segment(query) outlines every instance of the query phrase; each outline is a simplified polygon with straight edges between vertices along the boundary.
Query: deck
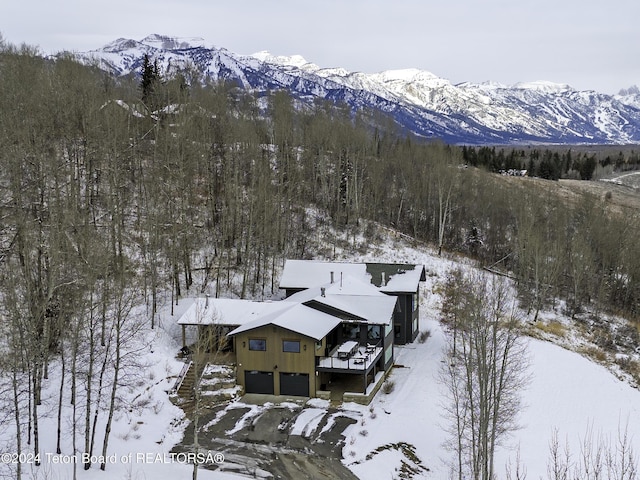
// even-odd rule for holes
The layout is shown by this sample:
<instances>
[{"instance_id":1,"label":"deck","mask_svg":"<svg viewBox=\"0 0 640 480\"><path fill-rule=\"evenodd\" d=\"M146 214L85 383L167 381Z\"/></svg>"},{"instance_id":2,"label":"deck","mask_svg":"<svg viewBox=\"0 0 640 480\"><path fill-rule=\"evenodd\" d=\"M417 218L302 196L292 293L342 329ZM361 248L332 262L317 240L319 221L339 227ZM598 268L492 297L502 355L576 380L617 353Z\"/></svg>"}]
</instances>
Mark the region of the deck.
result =
<instances>
[{"instance_id":1,"label":"deck","mask_svg":"<svg viewBox=\"0 0 640 480\"><path fill-rule=\"evenodd\" d=\"M340 346L333 351L330 356L317 358L316 370L320 371L350 371L364 373L372 368L382 355L383 348L379 346L367 346L361 345L357 348L353 348L351 355L345 357L344 350Z\"/></svg>"}]
</instances>

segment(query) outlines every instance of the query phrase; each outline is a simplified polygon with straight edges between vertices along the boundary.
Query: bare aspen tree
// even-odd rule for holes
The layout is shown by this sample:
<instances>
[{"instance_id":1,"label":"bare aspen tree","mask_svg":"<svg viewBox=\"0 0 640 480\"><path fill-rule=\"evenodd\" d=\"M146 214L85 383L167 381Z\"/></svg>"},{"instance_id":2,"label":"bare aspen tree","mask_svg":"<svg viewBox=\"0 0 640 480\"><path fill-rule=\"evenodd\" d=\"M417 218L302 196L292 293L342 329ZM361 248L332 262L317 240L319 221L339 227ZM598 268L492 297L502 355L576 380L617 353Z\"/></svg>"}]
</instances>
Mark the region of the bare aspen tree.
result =
<instances>
[{"instance_id":1,"label":"bare aspen tree","mask_svg":"<svg viewBox=\"0 0 640 480\"><path fill-rule=\"evenodd\" d=\"M192 354L192 367L195 371L194 382L192 389L193 401L193 413L192 417L193 439L193 452L195 456L192 473L192 480L197 480L199 465L197 460L200 449L199 437L200 419L202 405L201 382L201 376L208 363L215 362L224 344L224 334L217 323L220 317L218 312L206 302L204 305L200 304L197 305L196 315L197 323L202 325L198 327L198 336Z\"/></svg>"},{"instance_id":2,"label":"bare aspen tree","mask_svg":"<svg viewBox=\"0 0 640 480\"><path fill-rule=\"evenodd\" d=\"M549 300L556 286L564 261L564 246L554 234L554 226L556 221L562 225L561 218L556 210L547 205L542 204L534 198L525 197L520 206L518 215L517 256L518 266L517 270L518 282L518 289L522 302L528 313L534 312L534 322L538 319L539 312Z\"/></svg>"},{"instance_id":3,"label":"bare aspen tree","mask_svg":"<svg viewBox=\"0 0 640 480\"><path fill-rule=\"evenodd\" d=\"M112 323L107 330L105 325L106 320L103 316L102 325L103 325L100 346L103 348L101 353L102 357L101 365L98 372L98 381L96 389L96 396L94 400L95 406L93 419L91 427L91 439L89 443L89 455L93 457L98 419L101 408L102 398L104 385L105 375L112 360L111 355L112 330L115 328ZM102 303L110 306L108 292L103 292L103 296Z\"/></svg>"},{"instance_id":4,"label":"bare aspen tree","mask_svg":"<svg viewBox=\"0 0 640 480\"><path fill-rule=\"evenodd\" d=\"M454 194L457 189L457 185L459 181L459 169L452 151L442 144L436 144L429 149L429 159L432 166L432 173L434 177L438 208L438 234L437 238L438 246L438 255L442 254L446 230L450 221L454 206Z\"/></svg>"},{"instance_id":5,"label":"bare aspen tree","mask_svg":"<svg viewBox=\"0 0 640 480\"><path fill-rule=\"evenodd\" d=\"M562 450L560 441L558 437L558 430L555 428L549 444L549 459L547 465L547 478L550 480L569 480L569 471L571 463L571 455L567 446Z\"/></svg>"},{"instance_id":6,"label":"bare aspen tree","mask_svg":"<svg viewBox=\"0 0 640 480\"><path fill-rule=\"evenodd\" d=\"M26 358L23 348L25 342L23 332L23 325L20 321L19 302L15 296L18 292L4 283L8 280L4 275L0 275L0 283L3 287L2 303L0 313L0 318L2 322L2 334L7 341L6 350L2 349L3 360L0 364L0 371L4 374L9 373L12 414L11 419L8 411L2 421L4 425L13 420L16 436L15 452L19 455L23 452L23 419L25 407L25 394L24 383L28 376L24 373L27 369ZM23 468L21 462L17 462L13 473L18 480L22 478Z\"/></svg>"},{"instance_id":7,"label":"bare aspen tree","mask_svg":"<svg viewBox=\"0 0 640 480\"><path fill-rule=\"evenodd\" d=\"M85 336L85 346L88 356L85 360L86 364L84 372L85 390L84 423L84 452L88 454L91 449L91 413L93 405L93 383L94 369L97 355L96 324L95 316L94 292L90 291L89 300L88 317L85 321L84 330ZM91 465L90 461L83 461L83 469L88 470Z\"/></svg>"},{"instance_id":8,"label":"bare aspen tree","mask_svg":"<svg viewBox=\"0 0 640 480\"><path fill-rule=\"evenodd\" d=\"M142 323L137 321L131 313L134 304L141 299L129 288L123 273L121 278L115 279L115 293L111 307L112 340L113 344L111 351L111 386L101 454L103 461L100 466L100 470L105 470L106 466L104 462L106 458L114 415L116 408L118 387L122 384L127 370L140 370L136 360L139 355L139 348L131 341L139 334Z\"/></svg>"},{"instance_id":9,"label":"bare aspen tree","mask_svg":"<svg viewBox=\"0 0 640 480\"><path fill-rule=\"evenodd\" d=\"M559 439L558 431L555 430L549 445L549 457L547 465L547 480L637 480L639 459L633 448L632 438L627 425L623 427L619 425L615 438L607 437L601 433L596 435L592 425L588 426L585 433L581 438L579 453L573 456L566 439L563 446Z\"/></svg>"},{"instance_id":10,"label":"bare aspen tree","mask_svg":"<svg viewBox=\"0 0 640 480\"><path fill-rule=\"evenodd\" d=\"M520 450L519 446L516 453L515 466L509 461L505 468L506 472L506 480L527 480L527 471L526 466L522 463L520 455Z\"/></svg>"},{"instance_id":11,"label":"bare aspen tree","mask_svg":"<svg viewBox=\"0 0 640 480\"><path fill-rule=\"evenodd\" d=\"M527 381L527 357L525 345L521 337L520 322L516 314L514 305L508 300L506 284L502 280L478 273L465 274L459 285L466 294L458 297L460 304L456 307L460 315L455 345L451 337L447 349L447 359L441 377L449 393L449 402L445 406L446 417L449 421L449 443L456 455L456 468L459 479L490 480L495 479L494 457L496 449L517 426L517 418L521 405L520 393Z\"/></svg>"}]
</instances>

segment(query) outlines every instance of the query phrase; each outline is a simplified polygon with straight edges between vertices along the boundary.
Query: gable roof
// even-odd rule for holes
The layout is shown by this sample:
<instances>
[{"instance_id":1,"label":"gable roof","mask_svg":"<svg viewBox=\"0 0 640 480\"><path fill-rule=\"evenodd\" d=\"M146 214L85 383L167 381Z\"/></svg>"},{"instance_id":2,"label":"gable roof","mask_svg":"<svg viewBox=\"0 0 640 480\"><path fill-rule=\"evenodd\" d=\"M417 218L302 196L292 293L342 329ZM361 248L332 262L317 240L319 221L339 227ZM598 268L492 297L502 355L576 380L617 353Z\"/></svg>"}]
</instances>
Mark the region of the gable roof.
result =
<instances>
[{"instance_id":1,"label":"gable roof","mask_svg":"<svg viewBox=\"0 0 640 480\"><path fill-rule=\"evenodd\" d=\"M303 303L309 306L315 305L320 308L335 310L338 315L349 317L373 324L387 324L391 321L398 298L381 293L375 286L352 276L341 276L339 281L309 288L291 295L287 300Z\"/></svg>"},{"instance_id":2,"label":"gable roof","mask_svg":"<svg viewBox=\"0 0 640 480\"><path fill-rule=\"evenodd\" d=\"M388 325L392 322L398 299L387 293L416 292L419 282L425 278L424 266L418 265L365 263L357 264L287 260L279 288L304 288L281 302L260 302L236 299L195 298L178 320L179 325L223 325L237 327L228 334L232 335L268 325L274 325L318 340L324 337L344 320L354 320L379 325ZM325 282L311 283L323 277Z\"/></svg>"},{"instance_id":3,"label":"gable roof","mask_svg":"<svg viewBox=\"0 0 640 480\"><path fill-rule=\"evenodd\" d=\"M358 278L377 287L383 292L392 293L411 293L417 291L420 281L426 281L425 265L413 264L363 263L326 262L309 260L286 260L280 283L280 289L303 289L331 282L332 272L334 283L338 283L341 277L348 276Z\"/></svg>"},{"instance_id":4,"label":"gable roof","mask_svg":"<svg viewBox=\"0 0 640 480\"><path fill-rule=\"evenodd\" d=\"M323 282L312 286L290 296L285 300L292 301L303 302L321 295L324 290L325 295L348 296L387 296L382 293L373 285L363 278L349 275L340 275L339 280L332 282Z\"/></svg>"},{"instance_id":5,"label":"gable roof","mask_svg":"<svg viewBox=\"0 0 640 480\"><path fill-rule=\"evenodd\" d=\"M416 292L420 281L426 281L426 274L424 265L404 264L391 264L367 263L367 272L371 275L372 283L379 287L381 292L394 293L409 293Z\"/></svg>"},{"instance_id":6,"label":"gable roof","mask_svg":"<svg viewBox=\"0 0 640 480\"><path fill-rule=\"evenodd\" d=\"M272 312L248 323L246 323L229 332L229 335L234 335L258 328L270 325L277 326L316 340L320 340L328 334L337 326L342 322L339 318L312 308L302 304L282 301L288 305L284 309Z\"/></svg>"},{"instance_id":7,"label":"gable roof","mask_svg":"<svg viewBox=\"0 0 640 480\"><path fill-rule=\"evenodd\" d=\"M314 304L324 306L342 313L346 316L355 318L370 324L382 324L387 325L392 321L397 302L397 297L383 294L379 297L351 296L341 296L329 295L324 297L319 296L305 303L310 306Z\"/></svg>"},{"instance_id":8,"label":"gable roof","mask_svg":"<svg viewBox=\"0 0 640 480\"><path fill-rule=\"evenodd\" d=\"M183 325L226 325L233 326L242 325L253 321L267 314L279 311L291 305L291 303L286 301L276 302L259 302L247 300L218 298L195 298L183 300L192 302L176 323Z\"/></svg>"},{"instance_id":9,"label":"gable roof","mask_svg":"<svg viewBox=\"0 0 640 480\"><path fill-rule=\"evenodd\" d=\"M333 279L334 283L339 282L341 274L348 276L367 279L366 266L365 264L331 262L325 262L306 260L292 260L288 259L285 263L280 282L280 289L297 288L308 288L329 283L331 282L331 273L333 272Z\"/></svg>"},{"instance_id":10,"label":"gable roof","mask_svg":"<svg viewBox=\"0 0 640 480\"><path fill-rule=\"evenodd\" d=\"M293 294L286 299L291 302L299 302L309 306L315 306L324 310L334 310L337 315L355 318L368 323L386 325L391 321L398 299L392 296L386 295L379 290L372 284L355 277L342 275L337 282L312 287Z\"/></svg>"}]
</instances>

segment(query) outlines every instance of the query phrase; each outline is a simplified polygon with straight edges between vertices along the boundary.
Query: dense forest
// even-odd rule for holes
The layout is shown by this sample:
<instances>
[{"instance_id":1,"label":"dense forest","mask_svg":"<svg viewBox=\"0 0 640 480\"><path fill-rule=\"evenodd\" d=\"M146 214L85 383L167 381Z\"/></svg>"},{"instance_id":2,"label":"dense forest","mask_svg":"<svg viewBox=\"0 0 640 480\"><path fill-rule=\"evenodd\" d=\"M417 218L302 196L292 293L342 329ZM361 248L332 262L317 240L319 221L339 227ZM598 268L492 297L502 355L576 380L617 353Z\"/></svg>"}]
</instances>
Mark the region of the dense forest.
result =
<instances>
[{"instance_id":1,"label":"dense forest","mask_svg":"<svg viewBox=\"0 0 640 480\"><path fill-rule=\"evenodd\" d=\"M562 178L584 180L601 179L615 171L639 170L640 165L640 153L633 149L627 152L620 150L614 155L607 153L586 153L567 148L562 151L555 149L534 147L518 148L500 148L486 146L482 147L462 146L462 156L465 163L477 167L481 167L494 173L511 174L526 170L526 175L545 179L556 180Z\"/></svg>"},{"instance_id":2,"label":"dense forest","mask_svg":"<svg viewBox=\"0 0 640 480\"><path fill-rule=\"evenodd\" d=\"M149 305L149 322L153 325L159 292L171 291L172 297L209 291L215 295L255 297L277 289L277 267L287 258L307 258L317 253L308 248L313 229L324 222L339 232L360 230L373 241L373 221L435 245L441 253L461 252L516 279L522 306L534 315L545 306L563 299L568 313L576 316L588 305L636 318L639 312L640 252L637 215L613 209L606 199L586 195L568 200L556 194L551 186L526 178L507 178L473 166L487 165L479 151L411 138L395 130L391 121L368 112L353 113L342 106L320 101L305 107L281 91L258 97L232 85L206 83L191 71L166 80L148 60L140 78L113 78L96 68L80 65L71 58L45 59L29 47L2 45L0 53L0 304L4 358L1 366L13 381L16 424L29 424L29 441L37 441L39 391L51 356L61 356L71 374L74 393L84 378L99 378L103 400L114 409L119 366L128 360L120 355L120 344L126 341L128 312L137 304ZM93 450L92 394L91 380L84 380L85 451ZM560 161L555 168L578 172L590 158L576 155L568 168ZM111 393L102 392L103 374L114 380ZM237 290L231 283L232 274L242 280ZM514 168L529 168L523 159Z\"/></svg>"}]
</instances>

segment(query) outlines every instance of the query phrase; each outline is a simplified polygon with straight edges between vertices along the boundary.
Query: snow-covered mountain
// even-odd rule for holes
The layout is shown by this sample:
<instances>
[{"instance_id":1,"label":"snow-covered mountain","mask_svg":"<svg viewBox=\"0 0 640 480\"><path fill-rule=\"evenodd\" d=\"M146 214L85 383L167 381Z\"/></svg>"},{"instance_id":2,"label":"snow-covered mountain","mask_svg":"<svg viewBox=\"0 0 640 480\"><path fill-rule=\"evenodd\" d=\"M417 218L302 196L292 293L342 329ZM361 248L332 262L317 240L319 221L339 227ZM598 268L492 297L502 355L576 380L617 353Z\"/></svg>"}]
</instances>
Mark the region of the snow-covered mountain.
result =
<instances>
[{"instance_id":1,"label":"snow-covered mountain","mask_svg":"<svg viewBox=\"0 0 640 480\"><path fill-rule=\"evenodd\" d=\"M139 74L144 53L156 60L163 71L173 72L186 67L196 68L206 79L231 81L244 88L260 92L283 88L305 103L318 97L348 104L354 109L378 110L392 116L402 129L426 138L439 138L450 143L490 144L556 143L563 144L589 143L598 144L623 144L640 142L640 95L636 86L622 91L617 95L606 95L591 91L577 91L568 85L539 81L508 86L492 83L475 84L471 83L454 84L431 73L415 69L395 70L372 74L353 72L340 68L322 68L298 56L275 56L265 52L242 56L211 45L198 38L174 38L158 35L151 35L139 41L121 38L97 50L75 55L83 61L98 61L101 67L117 75Z\"/></svg>"}]
</instances>

